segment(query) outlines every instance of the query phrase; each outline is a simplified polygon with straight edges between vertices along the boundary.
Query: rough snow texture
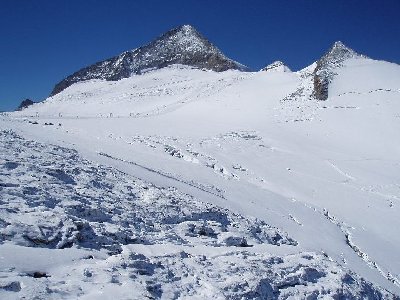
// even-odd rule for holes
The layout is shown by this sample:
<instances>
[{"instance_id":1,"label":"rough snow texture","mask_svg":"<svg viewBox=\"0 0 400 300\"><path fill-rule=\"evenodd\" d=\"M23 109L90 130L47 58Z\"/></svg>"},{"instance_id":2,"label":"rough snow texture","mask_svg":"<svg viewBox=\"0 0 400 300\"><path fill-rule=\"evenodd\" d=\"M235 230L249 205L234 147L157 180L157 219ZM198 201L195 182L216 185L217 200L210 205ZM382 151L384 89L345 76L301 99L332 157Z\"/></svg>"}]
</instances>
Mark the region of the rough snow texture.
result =
<instances>
[{"instance_id":1,"label":"rough snow texture","mask_svg":"<svg viewBox=\"0 0 400 300\"><path fill-rule=\"evenodd\" d=\"M0 282L0 295L1 299L14 298L72 298L85 296L95 298L100 289L108 295L115 291L120 295L132 299L151 298L175 299L189 297L232 299L287 299L293 297L329 297L337 299L379 299L390 297L389 293L375 286L333 262L325 254L309 252L280 255L266 254L250 248L257 245L298 245L283 232L255 219L248 219L221 208L200 202L174 189L160 188L111 168L93 164L81 158L76 151L52 145L46 145L23 139L11 131L0 131L0 162L1 196L0 225L2 278ZM13 264L22 250L34 263ZM44 255L50 260L58 261L56 265L39 263ZM26 247L46 249L39 251L26 252ZM72 248L70 252L56 250ZM60 260L64 253L68 255Z\"/></svg>"},{"instance_id":2,"label":"rough snow texture","mask_svg":"<svg viewBox=\"0 0 400 300\"><path fill-rule=\"evenodd\" d=\"M71 85L78 82L93 79L101 79L114 81L129 77L135 74L140 74L146 70L159 69L174 64L180 64L219 72L231 69L244 70L248 70L248 68L228 58L218 49L206 39L195 29L189 25L184 25L169 31L147 45L133 50L127 51L117 56L84 68L69 76L56 85L51 95L55 95Z\"/></svg>"},{"instance_id":3,"label":"rough snow texture","mask_svg":"<svg viewBox=\"0 0 400 300\"><path fill-rule=\"evenodd\" d=\"M295 241L289 238L285 234L261 221L243 218L228 211L198 201L173 189L160 189L112 169L92 165L87 161L80 159L76 151L54 146L47 146L30 141L25 141L11 132L0 132L2 168L0 189L2 193L2 206L4 214L0 215L3 227L0 232L2 240L9 240L24 246L34 246L60 249L77 245L94 249L106 248L113 253L121 250L121 245L136 243L149 245L159 243L191 244L192 240L197 244L204 244L217 247L226 245L247 247L255 244L296 245ZM17 215L24 216L20 220Z\"/></svg>"}]
</instances>

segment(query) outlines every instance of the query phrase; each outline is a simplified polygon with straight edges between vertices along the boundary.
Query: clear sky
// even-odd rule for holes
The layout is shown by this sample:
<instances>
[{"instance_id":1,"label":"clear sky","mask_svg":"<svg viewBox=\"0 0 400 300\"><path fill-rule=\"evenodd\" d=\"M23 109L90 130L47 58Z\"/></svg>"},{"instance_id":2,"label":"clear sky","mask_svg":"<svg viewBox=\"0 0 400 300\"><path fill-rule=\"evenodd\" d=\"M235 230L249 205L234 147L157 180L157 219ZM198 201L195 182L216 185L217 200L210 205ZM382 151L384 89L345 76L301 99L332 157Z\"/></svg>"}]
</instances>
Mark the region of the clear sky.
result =
<instances>
[{"instance_id":1,"label":"clear sky","mask_svg":"<svg viewBox=\"0 0 400 300\"><path fill-rule=\"evenodd\" d=\"M294 70L307 66L320 57L334 41L341 40L350 47L373 58L400 63L400 0L274 0L176 0L125 0L0 0L0 111L14 109L25 97L37 101L45 99L57 82L80 68L145 44L171 28L184 24L191 24L196 28L228 56L256 70L275 60L282 60Z\"/></svg>"}]
</instances>

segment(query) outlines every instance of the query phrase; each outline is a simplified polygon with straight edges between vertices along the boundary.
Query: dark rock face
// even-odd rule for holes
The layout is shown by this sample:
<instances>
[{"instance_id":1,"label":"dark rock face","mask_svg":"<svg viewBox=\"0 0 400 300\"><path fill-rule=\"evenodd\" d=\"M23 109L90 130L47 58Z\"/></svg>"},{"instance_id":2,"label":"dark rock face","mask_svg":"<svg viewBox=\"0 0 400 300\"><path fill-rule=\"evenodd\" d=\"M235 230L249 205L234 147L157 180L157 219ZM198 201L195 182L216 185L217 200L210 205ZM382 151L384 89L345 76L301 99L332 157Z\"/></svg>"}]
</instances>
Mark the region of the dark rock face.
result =
<instances>
[{"instance_id":1,"label":"dark rock face","mask_svg":"<svg viewBox=\"0 0 400 300\"><path fill-rule=\"evenodd\" d=\"M29 99L24 99L26 100L23 100L16 110L16 111L20 111L34 104L35 104L35 102Z\"/></svg>"},{"instance_id":2,"label":"dark rock face","mask_svg":"<svg viewBox=\"0 0 400 300\"><path fill-rule=\"evenodd\" d=\"M56 85L51 94L52 96L60 92L71 85L78 82L93 79L100 79L114 81L129 77L135 74L140 74L145 71L151 69L159 69L174 64L181 64L215 71L219 72L233 69L245 71L250 71L247 67L236 62L228 58L217 48L206 39L195 29L189 25L184 25L167 32L149 44L139 48L125 52L119 55L84 68L67 77Z\"/></svg>"},{"instance_id":3,"label":"dark rock face","mask_svg":"<svg viewBox=\"0 0 400 300\"><path fill-rule=\"evenodd\" d=\"M313 95L316 99L321 100L328 100L329 85L335 75L334 69L342 66L344 61L351 58L364 58L366 57L357 53L353 50L345 46L342 42L339 41L334 43L334 44L330 49L321 59L317 61L317 65L313 73L313 80L314 86Z\"/></svg>"},{"instance_id":4,"label":"dark rock face","mask_svg":"<svg viewBox=\"0 0 400 300\"><path fill-rule=\"evenodd\" d=\"M314 79L313 77L314 83L313 81L314 85L313 95L316 99L325 101L326 100L328 99L328 89L330 81L329 77L320 75L314 74Z\"/></svg>"}]
</instances>

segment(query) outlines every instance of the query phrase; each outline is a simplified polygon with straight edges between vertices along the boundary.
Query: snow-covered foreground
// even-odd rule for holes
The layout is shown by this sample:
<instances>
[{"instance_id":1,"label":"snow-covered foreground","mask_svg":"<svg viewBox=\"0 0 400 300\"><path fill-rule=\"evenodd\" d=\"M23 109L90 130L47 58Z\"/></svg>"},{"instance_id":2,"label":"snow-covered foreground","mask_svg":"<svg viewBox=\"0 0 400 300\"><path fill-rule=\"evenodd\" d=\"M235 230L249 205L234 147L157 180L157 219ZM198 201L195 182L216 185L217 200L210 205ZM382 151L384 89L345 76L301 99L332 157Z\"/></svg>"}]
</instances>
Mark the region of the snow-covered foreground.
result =
<instances>
[{"instance_id":1,"label":"snow-covered foreground","mask_svg":"<svg viewBox=\"0 0 400 300\"><path fill-rule=\"evenodd\" d=\"M2 243L0 251L4 297L80 297L159 298L172 299L181 297L251 299L323 297L344 298L393 298L400 294L400 171L400 115L400 69L398 65L364 59L350 59L336 72L327 101L317 101L309 97L312 89L310 71L245 73L236 71L216 73L175 66L114 82L92 81L76 84L42 103L1 119L1 217Z\"/></svg>"},{"instance_id":2,"label":"snow-covered foreground","mask_svg":"<svg viewBox=\"0 0 400 300\"><path fill-rule=\"evenodd\" d=\"M257 219L243 217L221 208L201 202L172 188L160 188L109 167L93 164L83 159L73 150L25 140L10 131L0 131L2 165L0 186L2 193L1 209L2 239L0 263L2 280L0 293L2 298L74 298L78 296L95 299L116 297L120 299L196 297L207 298L286 298L290 296L315 296L380 298L389 295L375 288L352 272L345 270L332 261L323 253L303 252L297 247L297 243L286 234Z\"/></svg>"}]
</instances>

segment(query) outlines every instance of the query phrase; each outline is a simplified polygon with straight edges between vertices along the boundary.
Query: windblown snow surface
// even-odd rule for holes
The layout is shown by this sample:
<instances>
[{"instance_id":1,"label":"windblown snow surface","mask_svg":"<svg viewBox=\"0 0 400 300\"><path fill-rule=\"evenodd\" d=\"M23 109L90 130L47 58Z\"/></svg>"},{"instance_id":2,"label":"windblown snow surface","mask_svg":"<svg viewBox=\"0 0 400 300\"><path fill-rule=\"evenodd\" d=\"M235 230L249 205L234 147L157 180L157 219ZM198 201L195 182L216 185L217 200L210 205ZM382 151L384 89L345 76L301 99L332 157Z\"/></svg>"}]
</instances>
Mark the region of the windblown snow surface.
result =
<instances>
[{"instance_id":1,"label":"windblown snow surface","mask_svg":"<svg viewBox=\"0 0 400 300\"><path fill-rule=\"evenodd\" d=\"M177 65L114 82L95 80L75 84L43 102L16 113L0 116L0 299L11 299L304 299L400 299L400 66L364 58L346 60L337 70L329 88L328 101L318 101L312 98L312 66L300 72L266 72L246 73L238 71L212 72Z\"/></svg>"}]
</instances>

